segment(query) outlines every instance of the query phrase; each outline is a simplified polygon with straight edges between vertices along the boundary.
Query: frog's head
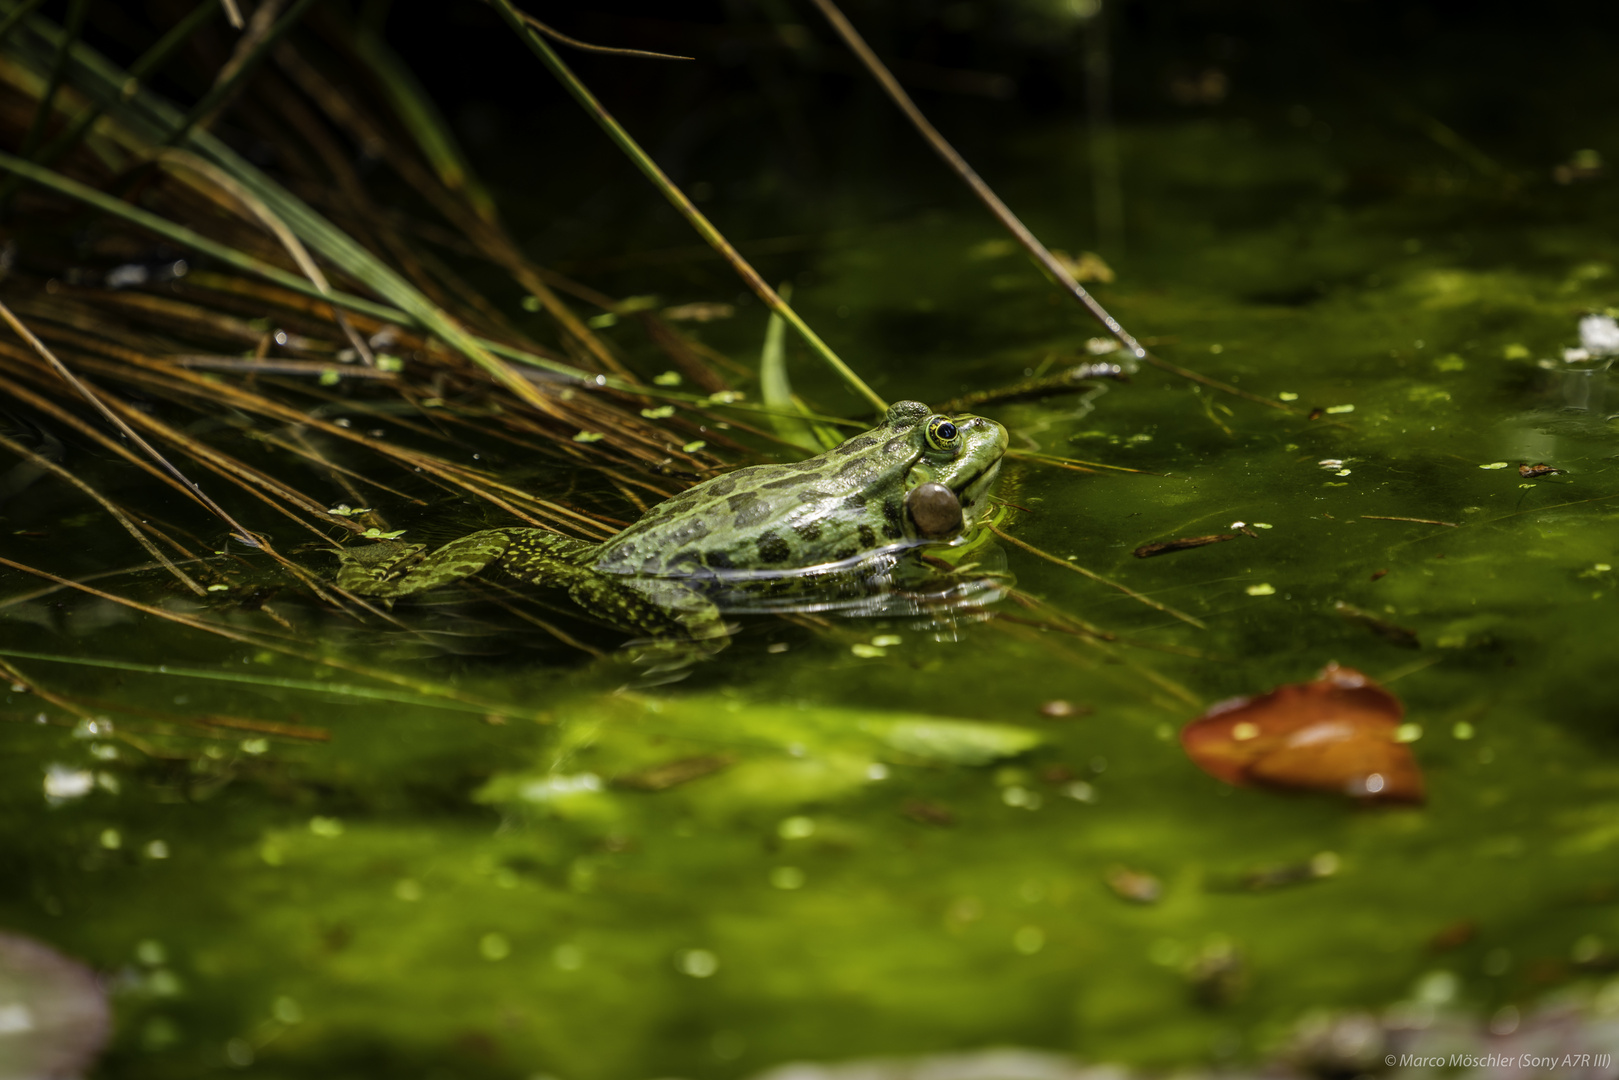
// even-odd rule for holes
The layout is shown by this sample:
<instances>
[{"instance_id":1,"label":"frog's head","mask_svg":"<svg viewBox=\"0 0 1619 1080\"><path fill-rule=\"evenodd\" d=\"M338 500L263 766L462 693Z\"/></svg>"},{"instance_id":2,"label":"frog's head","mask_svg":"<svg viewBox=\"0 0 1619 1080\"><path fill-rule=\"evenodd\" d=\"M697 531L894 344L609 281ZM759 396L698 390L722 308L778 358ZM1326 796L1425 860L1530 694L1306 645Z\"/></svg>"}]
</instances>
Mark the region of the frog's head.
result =
<instances>
[{"instance_id":1,"label":"frog's head","mask_svg":"<svg viewBox=\"0 0 1619 1080\"><path fill-rule=\"evenodd\" d=\"M930 411L923 403L907 401L895 403L888 411L884 424L909 442L916 456L905 478L905 507L909 525L920 539L946 539L971 528L984 507L1009 443L1006 429L996 421L973 415L951 417Z\"/></svg>"}]
</instances>

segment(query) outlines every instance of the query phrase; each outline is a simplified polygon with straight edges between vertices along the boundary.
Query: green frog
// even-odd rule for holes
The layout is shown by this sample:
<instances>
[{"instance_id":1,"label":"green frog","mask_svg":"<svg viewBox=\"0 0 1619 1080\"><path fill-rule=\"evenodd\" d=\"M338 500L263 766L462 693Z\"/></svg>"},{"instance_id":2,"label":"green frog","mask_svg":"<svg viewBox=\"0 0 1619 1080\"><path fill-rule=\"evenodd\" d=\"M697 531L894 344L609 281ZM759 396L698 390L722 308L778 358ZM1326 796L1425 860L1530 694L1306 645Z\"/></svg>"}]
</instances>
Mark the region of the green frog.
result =
<instances>
[{"instance_id":1,"label":"green frog","mask_svg":"<svg viewBox=\"0 0 1619 1080\"><path fill-rule=\"evenodd\" d=\"M985 506L1009 440L1003 426L978 416L946 417L916 401L892 404L881 424L818 456L792 463L749 466L705 481L649 509L639 520L605 542L591 543L537 528L500 528L473 533L425 555L423 545L382 543L341 551L337 585L353 593L392 599L460 580L494 566L522 580L565 588L581 608L622 628L650 636L722 643L728 631L712 598L717 591L738 588L779 594L812 588L828 579L890 566L906 549L959 539L974 526Z\"/></svg>"}]
</instances>

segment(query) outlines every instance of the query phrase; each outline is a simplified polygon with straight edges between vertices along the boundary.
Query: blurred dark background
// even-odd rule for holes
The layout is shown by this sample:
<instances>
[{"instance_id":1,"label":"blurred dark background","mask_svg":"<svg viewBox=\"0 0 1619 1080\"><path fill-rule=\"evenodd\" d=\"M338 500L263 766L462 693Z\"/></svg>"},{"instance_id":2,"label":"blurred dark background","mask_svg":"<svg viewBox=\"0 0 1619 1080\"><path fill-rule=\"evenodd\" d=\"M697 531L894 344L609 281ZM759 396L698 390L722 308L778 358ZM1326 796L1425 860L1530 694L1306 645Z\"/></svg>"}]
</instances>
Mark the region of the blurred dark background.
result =
<instances>
[{"instance_id":1,"label":"blurred dark background","mask_svg":"<svg viewBox=\"0 0 1619 1080\"><path fill-rule=\"evenodd\" d=\"M1581 148L1601 147L1619 113L1619 90L1610 77L1619 8L1583 3L1328 1L1301 4L1190 0L848 0L845 10L941 129L995 186L1013 191L1045 166L1088 207L1087 139L1098 108L1121 132L1200 121L1327 146L1344 168L1344 199L1375 198L1406 182L1414 162L1463 171L1491 167L1541 183ZM525 9L567 34L593 43L687 55L689 62L636 59L560 50L587 84L736 241L777 238L786 251L796 236L863 227L965 202L967 197L855 63L808 0L592 0L588 5L528 0ZM623 252L693 244L695 238L484 3L405 1L314 6L299 41L319 43L334 12L372 20L435 98L523 243L540 259L589 271ZM95 0L88 36L117 60L127 60L190 7L175 0L150 0L141 6ZM219 20L159 84L191 101L228 54L230 35ZM1141 179L1123 139L1119 181L1126 196ZM1106 250L1106 237L1079 235L1063 242ZM252 142L226 119L219 133Z\"/></svg>"}]
</instances>

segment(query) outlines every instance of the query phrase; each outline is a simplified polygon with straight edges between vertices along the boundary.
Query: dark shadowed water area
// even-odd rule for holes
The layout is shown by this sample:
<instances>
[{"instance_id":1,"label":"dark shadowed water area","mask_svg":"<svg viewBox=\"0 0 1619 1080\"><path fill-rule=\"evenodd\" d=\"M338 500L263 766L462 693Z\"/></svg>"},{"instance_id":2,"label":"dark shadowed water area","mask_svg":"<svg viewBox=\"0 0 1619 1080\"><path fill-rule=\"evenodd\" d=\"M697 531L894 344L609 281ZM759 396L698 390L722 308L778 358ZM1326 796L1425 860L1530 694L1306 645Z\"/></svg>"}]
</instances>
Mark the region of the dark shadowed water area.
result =
<instances>
[{"instance_id":1,"label":"dark shadowed water area","mask_svg":"<svg viewBox=\"0 0 1619 1080\"><path fill-rule=\"evenodd\" d=\"M234 600L186 606L152 573L121 580L133 598L279 635L308 658L246 646L7 573L0 655L38 683L102 704L75 711L18 689L2 696L0 922L104 973L116 1030L96 1077L742 1078L785 1064L1018 1047L1143 1070L1254 1068L1285 1053L1312 1018L1362 1012L1413 1028L1440 1014L1504 1038L1551 1002L1607 1024L1619 1008L1619 694L1613 686L1619 618L1619 399L1600 344L1619 297L1618 113L1599 49L1561 6L1538 42L1506 11L1344 4L1305 17L1268 8L1124 5L1112 30L1123 242L1099 243L1077 26L1056 20L1032 43L966 4L877 20L884 49L939 41L935 67L1011 71L1017 97L921 96L995 187L1052 247L1097 251L1117 275L1095 294L1159 355L1252 396L1255 401L1149 367L1093 393L984 405L1021 450L1115 466L1087 472L1009 458L998 528L1025 546L987 540L1021 594L956 619L744 617L728 649L671 680L649 675L557 600L555 623L602 656L452 595L400 603L401 627L342 623L286 592L271 604L285 626ZM698 12L698 28L734 30L692 65L694 84L613 81L614 60L579 62L611 107L620 108L733 239L765 238L759 265L884 397L939 402L1086 360L1099 330L1008 241L849 69L806 69L745 44L760 15ZM536 253L615 294L735 304L700 336L751 366L766 319L644 186L513 46L492 54L516 73L452 88L423 75ZM1428 801L1397 807L1223 785L1186 759L1177 732L1214 702L1312 678L1330 661L1365 672L1399 696ZM4 506L6 551L72 578L133 565L141 554L73 491L40 484ZM392 508L396 526L438 540L499 522L446 504ZM795 344L788 352L795 388L824 411L861 418L860 405ZM591 478L542 474L507 454L502 475L559 497ZM1226 533L1235 539L1149 559L1131 553L1151 542ZM401 51L428 66L423 20L395 13ZM666 31L643 11L630 23L642 48ZM633 358L646 347L624 325L602 327ZM806 10L797 15L825 52L837 46ZM509 92L521 85L544 99L532 116ZM606 14L574 28L611 36ZM473 18L451 37L492 33Z\"/></svg>"}]
</instances>

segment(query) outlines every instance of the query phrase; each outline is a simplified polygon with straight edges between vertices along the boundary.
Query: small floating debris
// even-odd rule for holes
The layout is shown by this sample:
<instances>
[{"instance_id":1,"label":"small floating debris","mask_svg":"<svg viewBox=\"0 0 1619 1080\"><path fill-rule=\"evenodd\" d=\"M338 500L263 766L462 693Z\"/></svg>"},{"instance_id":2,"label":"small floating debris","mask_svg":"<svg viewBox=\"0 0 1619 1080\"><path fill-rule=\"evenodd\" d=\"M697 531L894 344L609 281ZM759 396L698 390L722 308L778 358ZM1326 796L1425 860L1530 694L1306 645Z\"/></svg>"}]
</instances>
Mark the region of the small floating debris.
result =
<instances>
[{"instance_id":1,"label":"small floating debris","mask_svg":"<svg viewBox=\"0 0 1619 1080\"><path fill-rule=\"evenodd\" d=\"M1218 704L1181 730L1181 744L1195 764L1216 778L1233 785L1334 792L1365 801L1420 803L1425 797L1422 775L1407 745L1401 740L1403 707L1399 700L1364 674L1330 663L1314 682L1284 685L1257 697L1240 697Z\"/></svg>"},{"instance_id":2,"label":"small floating debris","mask_svg":"<svg viewBox=\"0 0 1619 1080\"><path fill-rule=\"evenodd\" d=\"M1542 462L1532 465L1524 463L1517 466L1520 477L1527 479L1533 479L1556 474L1561 474L1566 471Z\"/></svg>"},{"instance_id":3,"label":"small floating debris","mask_svg":"<svg viewBox=\"0 0 1619 1080\"><path fill-rule=\"evenodd\" d=\"M1242 890L1256 892L1267 891L1315 881L1335 875L1342 864L1339 856L1331 851L1323 851L1302 862L1263 866L1249 870L1240 875L1235 884Z\"/></svg>"},{"instance_id":4,"label":"small floating debris","mask_svg":"<svg viewBox=\"0 0 1619 1080\"><path fill-rule=\"evenodd\" d=\"M734 305L721 302L694 302L665 308L662 312L664 318L673 321L686 321L702 323L731 318L735 313Z\"/></svg>"},{"instance_id":5,"label":"small floating debris","mask_svg":"<svg viewBox=\"0 0 1619 1080\"><path fill-rule=\"evenodd\" d=\"M1478 467L1483 470L1499 470L1509 468L1509 463L1504 461L1498 461L1479 465Z\"/></svg>"},{"instance_id":6,"label":"small floating debris","mask_svg":"<svg viewBox=\"0 0 1619 1080\"><path fill-rule=\"evenodd\" d=\"M1161 900L1163 889L1161 881L1152 874L1116 864L1108 868L1104 874L1104 880L1111 891L1122 899L1139 904L1153 904Z\"/></svg>"},{"instance_id":7,"label":"small floating debris","mask_svg":"<svg viewBox=\"0 0 1619 1080\"><path fill-rule=\"evenodd\" d=\"M1185 538L1147 544L1134 549L1133 555L1138 558L1147 558L1178 551L1201 547L1236 539L1237 533L1223 533L1197 537Z\"/></svg>"},{"instance_id":8,"label":"small floating debris","mask_svg":"<svg viewBox=\"0 0 1619 1080\"><path fill-rule=\"evenodd\" d=\"M1216 940L1207 944L1187 965L1185 975L1196 999L1206 1005L1219 1007L1227 1005L1241 997L1247 988L1248 978L1247 966L1242 954L1232 942Z\"/></svg>"},{"instance_id":9,"label":"small floating debris","mask_svg":"<svg viewBox=\"0 0 1619 1080\"><path fill-rule=\"evenodd\" d=\"M1397 625L1379 616L1342 601L1337 601L1334 605L1335 611L1347 621L1362 626L1391 644L1404 648L1420 649L1420 642L1415 631Z\"/></svg>"}]
</instances>

